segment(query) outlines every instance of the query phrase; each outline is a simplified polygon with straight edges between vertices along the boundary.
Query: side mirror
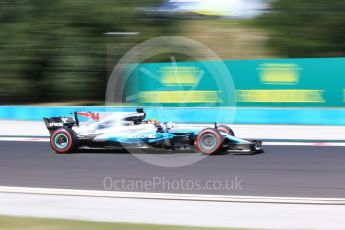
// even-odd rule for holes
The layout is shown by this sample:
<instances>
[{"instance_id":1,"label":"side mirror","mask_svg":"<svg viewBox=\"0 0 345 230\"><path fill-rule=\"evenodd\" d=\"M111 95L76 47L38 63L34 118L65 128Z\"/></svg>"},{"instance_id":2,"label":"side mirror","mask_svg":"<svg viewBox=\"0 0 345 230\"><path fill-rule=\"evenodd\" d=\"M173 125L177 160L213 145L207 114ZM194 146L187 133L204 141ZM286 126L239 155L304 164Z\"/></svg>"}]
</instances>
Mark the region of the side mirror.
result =
<instances>
[{"instance_id":1,"label":"side mirror","mask_svg":"<svg viewBox=\"0 0 345 230\"><path fill-rule=\"evenodd\" d=\"M144 113L144 109L142 108L137 108L136 111L138 113Z\"/></svg>"}]
</instances>

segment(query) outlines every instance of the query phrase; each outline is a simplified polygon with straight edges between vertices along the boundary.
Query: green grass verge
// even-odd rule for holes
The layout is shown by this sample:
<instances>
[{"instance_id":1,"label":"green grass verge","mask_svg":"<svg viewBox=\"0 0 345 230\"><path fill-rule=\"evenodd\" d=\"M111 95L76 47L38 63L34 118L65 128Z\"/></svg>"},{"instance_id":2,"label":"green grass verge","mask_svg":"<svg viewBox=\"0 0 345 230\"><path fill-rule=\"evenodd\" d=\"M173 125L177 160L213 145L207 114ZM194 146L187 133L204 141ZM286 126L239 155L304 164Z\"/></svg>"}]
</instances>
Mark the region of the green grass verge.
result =
<instances>
[{"instance_id":1,"label":"green grass verge","mask_svg":"<svg viewBox=\"0 0 345 230\"><path fill-rule=\"evenodd\" d=\"M38 230L96 230L112 230L116 229L127 230L210 230L214 230L217 228L206 228L186 227L172 226L156 225L138 224L116 223L96 222L65 220L52 219L36 218L16 217L0 216L0 230Z\"/></svg>"}]
</instances>

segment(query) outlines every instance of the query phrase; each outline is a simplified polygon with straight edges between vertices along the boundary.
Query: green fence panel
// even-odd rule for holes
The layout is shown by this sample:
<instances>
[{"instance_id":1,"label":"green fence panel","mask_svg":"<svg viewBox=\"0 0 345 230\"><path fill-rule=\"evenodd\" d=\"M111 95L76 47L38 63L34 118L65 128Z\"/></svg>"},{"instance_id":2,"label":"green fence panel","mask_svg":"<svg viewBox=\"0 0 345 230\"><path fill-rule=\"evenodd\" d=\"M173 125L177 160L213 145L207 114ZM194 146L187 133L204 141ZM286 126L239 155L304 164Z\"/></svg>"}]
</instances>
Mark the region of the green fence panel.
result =
<instances>
[{"instance_id":1,"label":"green fence panel","mask_svg":"<svg viewBox=\"0 0 345 230\"><path fill-rule=\"evenodd\" d=\"M261 107L345 107L345 58L321 58L319 59L283 59L215 62L210 61L200 62L154 63L139 64L126 80L123 100L128 103L157 106L220 106Z\"/></svg>"}]
</instances>

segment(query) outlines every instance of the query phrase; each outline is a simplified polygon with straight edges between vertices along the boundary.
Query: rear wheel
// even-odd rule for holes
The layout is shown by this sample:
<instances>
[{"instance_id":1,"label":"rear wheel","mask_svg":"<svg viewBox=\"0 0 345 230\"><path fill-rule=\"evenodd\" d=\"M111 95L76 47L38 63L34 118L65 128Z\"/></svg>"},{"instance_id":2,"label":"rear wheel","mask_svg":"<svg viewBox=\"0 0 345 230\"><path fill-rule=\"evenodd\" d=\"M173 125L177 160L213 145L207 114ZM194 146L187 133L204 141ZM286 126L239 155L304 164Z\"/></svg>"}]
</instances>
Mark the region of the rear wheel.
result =
<instances>
[{"instance_id":1,"label":"rear wheel","mask_svg":"<svg viewBox=\"0 0 345 230\"><path fill-rule=\"evenodd\" d=\"M230 135L235 136L235 134L233 130L229 127L225 125L220 125L216 128L221 132L227 134L225 135Z\"/></svg>"},{"instance_id":2,"label":"rear wheel","mask_svg":"<svg viewBox=\"0 0 345 230\"><path fill-rule=\"evenodd\" d=\"M197 137L197 138L195 143L197 150L204 154L208 155L217 154L221 149L223 141L223 137L219 130L210 128L209 128L202 130Z\"/></svg>"},{"instance_id":3,"label":"rear wheel","mask_svg":"<svg viewBox=\"0 0 345 230\"><path fill-rule=\"evenodd\" d=\"M68 129L59 129L55 131L54 131L52 135L51 134L50 142L51 146L56 152L61 154L66 153L70 153L75 149L77 144L76 141L75 133L72 130Z\"/></svg>"}]
</instances>

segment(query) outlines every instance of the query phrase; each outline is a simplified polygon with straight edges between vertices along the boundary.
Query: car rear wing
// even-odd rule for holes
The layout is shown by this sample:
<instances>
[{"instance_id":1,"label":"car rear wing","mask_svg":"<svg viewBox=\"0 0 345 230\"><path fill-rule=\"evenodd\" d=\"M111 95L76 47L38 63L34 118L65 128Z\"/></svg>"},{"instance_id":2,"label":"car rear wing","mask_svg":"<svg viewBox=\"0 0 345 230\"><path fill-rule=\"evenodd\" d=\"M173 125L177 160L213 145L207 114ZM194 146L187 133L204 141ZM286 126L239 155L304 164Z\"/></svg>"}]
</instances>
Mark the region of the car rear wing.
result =
<instances>
[{"instance_id":1,"label":"car rear wing","mask_svg":"<svg viewBox=\"0 0 345 230\"><path fill-rule=\"evenodd\" d=\"M72 126L79 125L79 123L78 119L74 120L76 119L72 117L53 117L49 118L43 118L45 124L47 128L51 135L55 130L62 128L71 128Z\"/></svg>"}]
</instances>

